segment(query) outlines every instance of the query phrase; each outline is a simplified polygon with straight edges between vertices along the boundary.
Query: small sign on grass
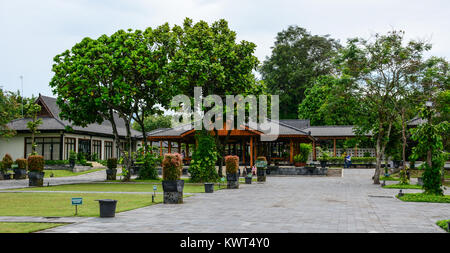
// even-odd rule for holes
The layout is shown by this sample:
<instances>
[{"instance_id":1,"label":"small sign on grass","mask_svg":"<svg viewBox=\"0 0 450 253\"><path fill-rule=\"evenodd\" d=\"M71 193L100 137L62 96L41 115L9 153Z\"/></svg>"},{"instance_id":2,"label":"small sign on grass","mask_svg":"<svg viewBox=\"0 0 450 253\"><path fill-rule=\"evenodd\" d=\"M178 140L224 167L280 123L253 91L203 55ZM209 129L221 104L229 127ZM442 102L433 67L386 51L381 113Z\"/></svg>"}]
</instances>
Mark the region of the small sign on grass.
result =
<instances>
[{"instance_id":1,"label":"small sign on grass","mask_svg":"<svg viewBox=\"0 0 450 253\"><path fill-rule=\"evenodd\" d=\"M75 217L77 214L77 207L78 205L82 205L83 201L82 202L82 198L78 198L80 197L76 198L72 198L71 201L72 205L75 206Z\"/></svg>"}]
</instances>

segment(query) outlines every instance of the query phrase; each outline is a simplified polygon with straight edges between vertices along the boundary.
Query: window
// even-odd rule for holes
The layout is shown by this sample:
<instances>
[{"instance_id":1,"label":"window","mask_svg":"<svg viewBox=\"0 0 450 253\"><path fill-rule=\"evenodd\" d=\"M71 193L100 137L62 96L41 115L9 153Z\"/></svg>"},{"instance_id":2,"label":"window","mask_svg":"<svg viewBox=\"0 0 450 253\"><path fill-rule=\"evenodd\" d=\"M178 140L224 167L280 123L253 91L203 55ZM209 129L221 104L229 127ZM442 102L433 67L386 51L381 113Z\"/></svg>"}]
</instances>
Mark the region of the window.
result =
<instances>
[{"instance_id":1,"label":"window","mask_svg":"<svg viewBox=\"0 0 450 253\"><path fill-rule=\"evenodd\" d=\"M70 151L75 151L75 142L76 142L75 138L70 138L66 137L65 140L65 152L64 159L69 159Z\"/></svg>"},{"instance_id":2,"label":"window","mask_svg":"<svg viewBox=\"0 0 450 253\"><path fill-rule=\"evenodd\" d=\"M101 159L102 145L102 141L100 140L93 140L93 150L92 152L96 154L97 154L97 158L100 159Z\"/></svg>"},{"instance_id":3,"label":"window","mask_svg":"<svg viewBox=\"0 0 450 253\"><path fill-rule=\"evenodd\" d=\"M39 138L35 138L36 147L36 151L38 154L43 156L45 160L57 160L61 159L60 155L61 141L60 137L41 137ZM25 149L25 158L29 157L28 156L32 151L32 141L30 137L27 137L25 140L26 144Z\"/></svg>"},{"instance_id":4,"label":"window","mask_svg":"<svg viewBox=\"0 0 450 253\"><path fill-rule=\"evenodd\" d=\"M105 145L104 152L105 152L104 155L104 160L106 160L112 157L113 143L110 141L105 141L104 144Z\"/></svg>"}]
</instances>

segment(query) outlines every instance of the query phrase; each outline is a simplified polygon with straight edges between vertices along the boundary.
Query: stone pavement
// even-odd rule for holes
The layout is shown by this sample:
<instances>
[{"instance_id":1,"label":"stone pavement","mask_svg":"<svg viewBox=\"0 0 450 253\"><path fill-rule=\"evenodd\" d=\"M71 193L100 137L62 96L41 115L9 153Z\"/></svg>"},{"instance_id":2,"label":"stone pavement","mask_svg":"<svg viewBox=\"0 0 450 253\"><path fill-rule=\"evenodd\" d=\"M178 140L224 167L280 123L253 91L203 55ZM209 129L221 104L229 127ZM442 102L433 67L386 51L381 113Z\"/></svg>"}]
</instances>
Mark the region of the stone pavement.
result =
<instances>
[{"instance_id":1,"label":"stone pavement","mask_svg":"<svg viewBox=\"0 0 450 253\"><path fill-rule=\"evenodd\" d=\"M393 197L399 191L395 189L384 189L377 185L373 185L371 179L373 169L346 169L343 177L268 177L267 182L262 184L254 183L250 185L241 184L239 189L216 191L212 194L201 193L185 199L182 205L168 205L160 204L116 214L116 218L93 218L68 225L46 230L41 232L74 233L79 232L94 233L129 232L179 232L183 233L202 232L257 232L362 232L445 232L434 224L437 220L450 219L450 204L436 203L423 203L403 202ZM416 190L404 190L404 192L419 192Z\"/></svg>"}]
</instances>

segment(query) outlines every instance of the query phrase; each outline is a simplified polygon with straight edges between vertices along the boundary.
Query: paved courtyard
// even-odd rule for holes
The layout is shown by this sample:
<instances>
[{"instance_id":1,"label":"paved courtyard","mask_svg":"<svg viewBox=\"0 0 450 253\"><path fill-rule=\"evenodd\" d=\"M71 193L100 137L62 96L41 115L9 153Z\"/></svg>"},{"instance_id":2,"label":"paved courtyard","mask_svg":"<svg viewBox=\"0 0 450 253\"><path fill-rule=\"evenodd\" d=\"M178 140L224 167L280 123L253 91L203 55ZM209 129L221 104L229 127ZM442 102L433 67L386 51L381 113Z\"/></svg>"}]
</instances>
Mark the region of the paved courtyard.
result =
<instances>
[{"instance_id":1,"label":"paved courtyard","mask_svg":"<svg viewBox=\"0 0 450 253\"><path fill-rule=\"evenodd\" d=\"M115 218L84 218L73 224L42 231L49 232L75 233L80 232L94 233L115 232L179 232L183 233L202 232L357 232L445 232L435 225L436 220L450 219L450 204L434 203L421 203L403 202L392 197L399 191L395 189L384 189L377 185L373 185L370 179L374 170L354 169L344 170L344 177L269 177L265 184L240 185L240 189L216 191L212 194L198 194L184 199L185 203L181 205L168 205L160 204L117 214ZM416 190L403 190L407 192L419 192Z\"/></svg>"}]
</instances>

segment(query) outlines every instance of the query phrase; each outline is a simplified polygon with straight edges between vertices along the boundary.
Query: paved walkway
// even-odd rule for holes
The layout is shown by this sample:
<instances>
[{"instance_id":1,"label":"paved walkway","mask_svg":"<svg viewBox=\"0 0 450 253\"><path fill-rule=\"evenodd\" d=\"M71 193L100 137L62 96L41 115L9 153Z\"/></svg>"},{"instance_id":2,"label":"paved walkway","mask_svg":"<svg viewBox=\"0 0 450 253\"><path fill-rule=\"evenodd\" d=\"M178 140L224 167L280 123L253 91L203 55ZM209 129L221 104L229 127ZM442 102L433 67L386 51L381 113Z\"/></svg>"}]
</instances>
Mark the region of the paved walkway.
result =
<instances>
[{"instance_id":1,"label":"paved walkway","mask_svg":"<svg viewBox=\"0 0 450 253\"><path fill-rule=\"evenodd\" d=\"M183 233L200 232L353 232L445 232L435 225L436 220L450 219L450 204L434 203L420 203L404 202L392 197L399 191L395 189L384 189L377 185L373 185L371 179L374 170L354 169L344 170L344 177L269 177L265 184L240 185L240 189L216 191L212 194L201 193L185 199L182 205L168 205L160 204L116 214L116 218L92 218L68 225L46 230L42 232L61 232L65 233L84 232L92 233L131 232L179 232ZM416 190L404 190L404 192L419 192Z\"/></svg>"}]
</instances>

